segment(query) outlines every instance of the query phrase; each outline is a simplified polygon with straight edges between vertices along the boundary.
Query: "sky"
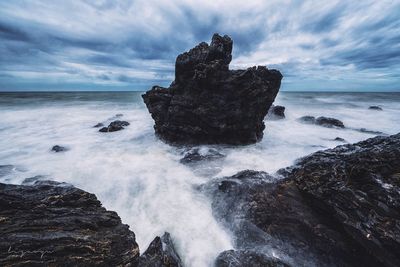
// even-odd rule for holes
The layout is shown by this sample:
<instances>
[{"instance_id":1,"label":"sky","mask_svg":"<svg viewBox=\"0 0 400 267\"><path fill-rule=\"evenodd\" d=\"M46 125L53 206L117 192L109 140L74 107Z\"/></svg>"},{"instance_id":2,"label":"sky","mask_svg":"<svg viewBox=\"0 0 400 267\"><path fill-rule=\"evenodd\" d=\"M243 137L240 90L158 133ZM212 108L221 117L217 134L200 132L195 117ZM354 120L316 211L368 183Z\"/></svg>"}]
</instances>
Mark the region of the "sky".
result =
<instances>
[{"instance_id":1,"label":"sky","mask_svg":"<svg viewBox=\"0 0 400 267\"><path fill-rule=\"evenodd\" d=\"M339 1L233 0L229 1L163 0L84 0L80 1L38 0L32 1L0 1L0 91L53 90L63 91L84 90L147 90L154 85L168 86L174 78L174 65L176 56L203 41L209 42L214 32L231 36L234 42L232 69L246 68L256 65L262 65L280 70L284 74L281 90L288 91L400 91L400 1Z\"/></svg>"}]
</instances>

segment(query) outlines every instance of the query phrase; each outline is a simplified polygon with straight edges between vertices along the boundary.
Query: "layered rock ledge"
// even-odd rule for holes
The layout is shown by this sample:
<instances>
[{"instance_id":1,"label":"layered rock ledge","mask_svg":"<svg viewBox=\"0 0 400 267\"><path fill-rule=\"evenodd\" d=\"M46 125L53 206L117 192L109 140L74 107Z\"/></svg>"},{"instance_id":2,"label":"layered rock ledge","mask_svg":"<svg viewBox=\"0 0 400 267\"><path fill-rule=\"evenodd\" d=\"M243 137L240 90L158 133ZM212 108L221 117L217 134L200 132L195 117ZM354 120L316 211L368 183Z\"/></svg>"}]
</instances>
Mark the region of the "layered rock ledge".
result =
<instances>
[{"instance_id":1,"label":"layered rock ledge","mask_svg":"<svg viewBox=\"0 0 400 267\"><path fill-rule=\"evenodd\" d=\"M400 134L387 137L375 137L355 144L339 146L333 149L317 152L298 161L296 165L278 172L286 178L277 182L275 177L263 172L245 171L230 177L226 177L205 184L202 188L212 196L214 213L226 226L231 228L236 237L236 249L248 255L261 253L268 258L276 258L282 263L294 266L400 266L400 172ZM247 258L238 263L241 258L235 256L233 265L226 266L252 266L259 263L259 259L253 257L252 262ZM230 259L224 256L225 261Z\"/></svg>"},{"instance_id":2,"label":"layered rock ledge","mask_svg":"<svg viewBox=\"0 0 400 267\"><path fill-rule=\"evenodd\" d=\"M155 122L155 133L163 140L169 143L178 144L250 144L261 140L265 126L263 121L280 88L282 76L278 70L269 70L264 66L252 67L245 70L229 70L229 65L232 59L233 40L228 36L221 36L215 33L209 46L204 41L189 51L179 55L176 60L175 69L175 79L167 89L156 85L142 96L144 101Z\"/></svg>"}]
</instances>

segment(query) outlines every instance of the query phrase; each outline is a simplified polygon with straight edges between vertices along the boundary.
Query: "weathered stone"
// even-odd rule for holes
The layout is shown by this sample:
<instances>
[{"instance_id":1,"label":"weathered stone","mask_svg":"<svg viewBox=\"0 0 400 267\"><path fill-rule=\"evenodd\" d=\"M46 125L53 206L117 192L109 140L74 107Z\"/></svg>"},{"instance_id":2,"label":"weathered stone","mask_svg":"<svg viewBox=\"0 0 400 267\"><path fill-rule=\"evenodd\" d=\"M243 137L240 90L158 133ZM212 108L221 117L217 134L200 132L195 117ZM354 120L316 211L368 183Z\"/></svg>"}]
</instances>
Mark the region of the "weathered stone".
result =
<instances>
[{"instance_id":1,"label":"weathered stone","mask_svg":"<svg viewBox=\"0 0 400 267\"><path fill-rule=\"evenodd\" d=\"M377 106L371 106L367 109L373 110L382 111L383 109L381 107Z\"/></svg>"},{"instance_id":2,"label":"weathered stone","mask_svg":"<svg viewBox=\"0 0 400 267\"><path fill-rule=\"evenodd\" d=\"M24 186L0 184L0 266L7 266L134 266L138 266L139 252L134 233L130 231L128 226L123 224L117 214L104 208L94 195L66 184L40 181L31 186Z\"/></svg>"},{"instance_id":3,"label":"weathered stone","mask_svg":"<svg viewBox=\"0 0 400 267\"><path fill-rule=\"evenodd\" d=\"M161 238L158 236L152 241L146 251L140 256L139 263L139 267L181 267L183 266L180 258L176 251L169 233L166 232Z\"/></svg>"},{"instance_id":4,"label":"weathered stone","mask_svg":"<svg viewBox=\"0 0 400 267\"><path fill-rule=\"evenodd\" d=\"M272 105L269 110L268 113L268 119L273 120L277 120L286 118L285 117L284 111L285 113L285 108L284 106L276 105Z\"/></svg>"},{"instance_id":5,"label":"weathered stone","mask_svg":"<svg viewBox=\"0 0 400 267\"><path fill-rule=\"evenodd\" d=\"M99 132L111 132L118 131L124 129L125 126L129 126L130 125L129 122L125 121L116 120L116 121L111 122L108 127L104 127L99 130Z\"/></svg>"},{"instance_id":6,"label":"weathered stone","mask_svg":"<svg viewBox=\"0 0 400 267\"><path fill-rule=\"evenodd\" d=\"M229 70L233 42L230 37L215 34L210 45L204 42L189 51L182 54L177 57L175 68L175 80L168 89L156 86L142 96L144 101L155 122L155 132L164 141L175 144L247 144L254 143L262 139L265 126L263 120L267 113L278 92L282 77L281 73L276 70L269 70L263 66L253 67L246 70Z\"/></svg>"},{"instance_id":7,"label":"weathered stone","mask_svg":"<svg viewBox=\"0 0 400 267\"><path fill-rule=\"evenodd\" d=\"M264 254L259 252L246 250L228 250L221 253L217 258L215 262L215 267L288 267L290 266L279 259L267 256Z\"/></svg>"},{"instance_id":8,"label":"weathered stone","mask_svg":"<svg viewBox=\"0 0 400 267\"><path fill-rule=\"evenodd\" d=\"M69 149L63 146L56 145L52 147L51 151L52 151L57 153L58 152L64 152L68 150Z\"/></svg>"}]
</instances>

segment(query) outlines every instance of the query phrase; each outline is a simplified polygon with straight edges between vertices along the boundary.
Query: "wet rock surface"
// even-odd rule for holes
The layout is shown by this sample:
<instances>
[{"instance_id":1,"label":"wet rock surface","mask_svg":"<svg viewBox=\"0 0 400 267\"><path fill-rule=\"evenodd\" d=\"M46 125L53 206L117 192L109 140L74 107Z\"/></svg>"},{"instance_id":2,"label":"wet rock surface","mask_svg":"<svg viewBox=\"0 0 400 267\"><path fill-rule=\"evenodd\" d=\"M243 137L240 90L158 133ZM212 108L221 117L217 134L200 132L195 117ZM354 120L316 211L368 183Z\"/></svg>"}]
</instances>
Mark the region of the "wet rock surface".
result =
<instances>
[{"instance_id":1,"label":"wet rock surface","mask_svg":"<svg viewBox=\"0 0 400 267\"><path fill-rule=\"evenodd\" d=\"M7 266L138 266L139 250L134 233L130 231L128 226L123 224L117 214L104 208L94 195L69 185L48 181L38 181L32 186L24 186L0 184L0 266Z\"/></svg>"},{"instance_id":2,"label":"wet rock surface","mask_svg":"<svg viewBox=\"0 0 400 267\"><path fill-rule=\"evenodd\" d=\"M262 139L265 126L263 120L266 115L278 92L281 83L282 75L278 70L270 70L263 66L253 67L243 70L229 70L229 64L232 58L232 50L233 42L231 37L214 34L210 45L204 42L177 57L175 67L175 79L169 88L155 86L143 95L144 101L155 122L155 132L164 141L175 144L247 144L254 143Z\"/></svg>"},{"instance_id":3,"label":"wet rock surface","mask_svg":"<svg viewBox=\"0 0 400 267\"><path fill-rule=\"evenodd\" d=\"M285 108L284 106L276 105L272 105L269 110L268 113L268 119L273 120L277 120L284 119L285 117Z\"/></svg>"},{"instance_id":4,"label":"wet rock surface","mask_svg":"<svg viewBox=\"0 0 400 267\"><path fill-rule=\"evenodd\" d=\"M329 128L334 128L332 127L341 128L345 128L343 122L337 119L328 117L321 116L316 118L313 116L304 116L298 119L301 123L313 124Z\"/></svg>"},{"instance_id":5,"label":"wet rock surface","mask_svg":"<svg viewBox=\"0 0 400 267\"><path fill-rule=\"evenodd\" d=\"M237 251L233 250L229 250L221 253L217 258L215 262L215 267L288 267L289 265L280 260L276 258L266 256L265 254L253 251L245 250L241 250Z\"/></svg>"},{"instance_id":6,"label":"wet rock surface","mask_svg":"<svg viewBox=\"0 0 400 267\"><path fill-rule=\"evenodd\" d=\"M219 160L224 158L226 156L218 151L219 150L213 149L208 149L204 151L203 151L199 148L195 148L185 153L184 158L180 159L180 163L189 165L192 164L196 164L200 162L209 161Z\"/></svg>"},{"instance_id":7,"label":"wet rock surface","mask_svg":"<svg viewBox=\"0 0 400 267\"><path fill-rule=\"evenodd\" d=\"M399 266L400 237L400 217L399 213L400 194L400 134L387 137L377 137L352 145L343 145L336 148L315 153L302 159L293 167L278 172L286 178L277 182L274 177L262 172L244 171L233 176L217 179L203 186L202 190L211 195L214 214L234 233L236 248L240 250L265 251L276 251L278 255L286 263L293 266Z\"/></svg>"},{"instance_id":8,"label":"wet rock surface","mask_svg":"<svg viewBox=\"0 0 400 267\"><path fill-rule=\"evenodd\" d=\"M69 149L63 146L56 145L52 147L51 151L52 151L57 153L58 152L64 152L68 150Z\"/></svg>"},{"instance_id":9,"label":"wet rock surface","mask_svg":"<svg viewBox=\"0 0 400 267\"><path fill-rule=\"evenodd\" d=\"M99 132L113 132L123 130L125 126L129 126L130 124L128 123L130 122L117 120L112 122L107 126L109 127L104 127L99 130Z\"/></svg>"},{"instance_id":10,"label":"wet rock surface","mask_svg":"<svg viewBox=\"0 0 400 267\"><path fill-rule=\"evenodd\" d=\"M162 237L157 236L150 244L146 251L140 256L139 263L140 267L183 267L181 260L179 256L176 252L170 235L167 231Z\"/></svg>"}]
</instances>

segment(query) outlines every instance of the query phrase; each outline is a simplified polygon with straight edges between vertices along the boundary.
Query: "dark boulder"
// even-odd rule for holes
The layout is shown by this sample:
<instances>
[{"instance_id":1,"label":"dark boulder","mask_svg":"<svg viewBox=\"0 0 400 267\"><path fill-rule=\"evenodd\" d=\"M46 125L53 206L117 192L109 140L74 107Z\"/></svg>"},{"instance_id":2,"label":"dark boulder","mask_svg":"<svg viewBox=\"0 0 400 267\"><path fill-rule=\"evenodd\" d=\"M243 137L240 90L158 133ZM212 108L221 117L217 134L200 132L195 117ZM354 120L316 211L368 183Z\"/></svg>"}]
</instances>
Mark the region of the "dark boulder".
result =
<instances>
[{"instance_id":1,"label":"dark boulder","mask_svg":"<svg viewBox=\"0 0 400 267\"><path fill-rule=\"evenodd\" d=\"M295 266L400 266L400 227L400 149L400 134L387 137L377 137L355 144L341 145L336 148L318 152L299 160L295 166L280 170L279 174L286 178L275 182L276 178L263 172L245 171L232 176L214 180L201 187L204 191L211 195L214 214L234 233L236 249L243 250L269 251L274 250L291 260Z\"/></svg>"},{"instance_id":2,"label":"dark boulder","mask_svg":"<svg viewBox=\"0 0 400 267\"><path fill-rule=\"evenodd\" d=\"M94 195L66 184L40 181L31 186L0 184L0 266L134 266L138 266L139 250L134 233L130 231L128 226L123 224L117 214L104 208Z\"/></svg>"},{"instance_id":3,"label":"dark boulder","mask_svg":"<svg viewBox=\"0 0 400 267\"><path fill-rule=\"evenodd\" d=\"M175 81L167 88L155 86L143 95L144 101L155 122L155 133L164 141L175 144L250 144L262 140L264 127L263 119L266 115L278 92L281 83L282 75L278 70L270 70L263 66L253 67L243 70L229 70L229 64L232 58L232 48L233 42L230 37L214 34L210 45L204 42L177 57L175 67Z\"/></svg>"},{"instance_id":4,"label":"dark boulder","mask_svg":"<svg viewBox=\"0 0 400 267\"><path fill-rule=\"evenodd\" d=\"M111 132L118 131L124 129L125 126L129 126L130 125L129 122L125 121L116 120L116 121L111 122L108 127L104 127L99 130L99 132Z\"/></svg>"},{"instance_id":5,"label":"dark boulder","mask_svg":"<svg viewBox=\"0 0 400 267\"><path fill-rule=\"evenodd\" d=\"M228 250L221 253L217 258L215 262L215 267L288 267L290 266L279 259L267 256L264 254L259 252L246 250Z\"/></svg>"},{"instance_id":6,"label":"dark boulder","mask_svg":"<svg viewBox=\"0 0 400 267\"><path fill-rule=\"evenodd\" d=\"M346 236L361 247L371 256L383 266L400 266L400 226L400 133L387 137L377 137L366 140L353 145L345 145L332 149L315 153L299 161L297 165L290 172L289 179L295 180L297 187L311 207L330 220L332 224L342 229Z\"/></svg>"},{"instance_id":7,"label":"dark boulder","mask_svg":"<svg viewBox=\"0 0 400 267\"><path fill-rule=\"evenodd\" d=\"M364 133L376 135L388 135L380 131L370 130L365 128L361 128L359 129L353 129L359 132Z\"/></svg>"},{"instance_id":8,"label":"dark boulder","mask_svg":"<svg viewBox=\"0 0 400 267\"><path fill-rule=\"evenodd\" d=\"M181 260L179 256L176 252L171 238L169 233L166 232L161 238L158 236L152 241L146 251L140 256L139 263L140 267L183 267Z\"/></svg>"},{"instance_id":9,"label":"dark boulder","mask_svg":"<svg viewBox=\"0 0 400 267\"><path fill-rule=\"evenodd\" d=\"M383 109L381 107L377 106L371 106L367 109L373 110L382 111Z\"/></svg>"},{"instance_id":10,"label":"dark boulder","mask_svg":"<svg viewBox=\"0 0 400 267\"><path fill-rule=\"evenodd\" d=\"M52 147L51 151L52 151L57 153L58 152L64 152L68 150L69 149L63 146L56 145Z\"/></svg>"},{"instance_id":11,"label":"dark boulder","mask_svg":"<svg viewBox=\"0 0 400 267\"><path fill-rule=\"evenodd\" d=\"M331 128L335 127L336 128L345 128L345 127L342 121L338 120L338 119L321 116L317 118L316 118L313 116L304 116L298 119L298 120L303 123L319 125L320 126Z\"/></svg>"},{"instance_id":12,"label":"dark boulder","mask_svg":"<svg viewBox=\"0 0 400 267\"><path fill-rule=\"evenodd\" d=\"M345 128L345 127L342 121L339 120L334 118L325 117L321 116L322 117L318 117L315 121L315 124L318 125L325 127L331 128L334 127L341 128Z\"/></svg>"},{"instance_id":13,"label":"dark boulder","mask_svg":"<svg viewBox=\"0 0 400 267\"><path fill-rule=\"evenodd\" d=\"M277 120L286 118L285 117L284 111L285 113L285 108L284 106L276 105L272 105L269 110L268 113L268 119L273 120Z\"/></svg>"}]
</instances>

